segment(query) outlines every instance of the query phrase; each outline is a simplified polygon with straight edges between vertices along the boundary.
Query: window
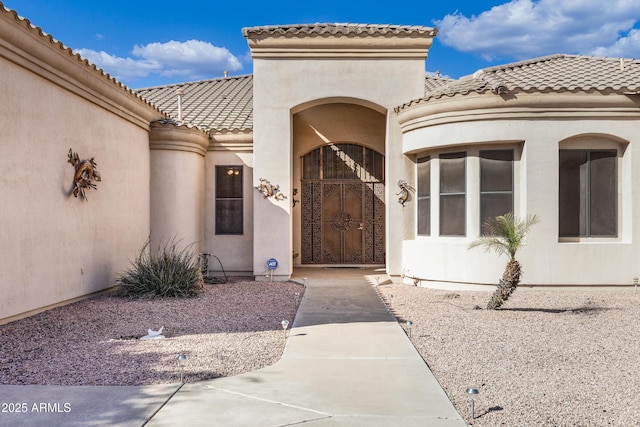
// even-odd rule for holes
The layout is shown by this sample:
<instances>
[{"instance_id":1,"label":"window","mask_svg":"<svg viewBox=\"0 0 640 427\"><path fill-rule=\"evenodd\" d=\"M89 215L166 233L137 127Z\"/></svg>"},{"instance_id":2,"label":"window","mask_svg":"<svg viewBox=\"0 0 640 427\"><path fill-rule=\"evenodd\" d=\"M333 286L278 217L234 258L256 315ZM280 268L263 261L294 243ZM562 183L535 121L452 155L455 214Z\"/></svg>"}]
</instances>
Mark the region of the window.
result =
<instances>
[{"instance_id":1,"label":"window","mask_svg":"<svg viewBox=\"0 0 640 427\"><path fill-rule=\"evenodd\" d=\"M417 224L417 231L418 235L423 235L427 236L431 234L430 224L431 220L430 211L431 207L430 186L431 182L430 177L431 170L430 157L425 157L417 159L417 181L418 185L417 194L418 213Z\"/></svg>"},{"instance_id":2,"label":"window","mask_svg":"<svg viewBox=\"0 0 640 427\"><path fill-rule=\"evenodd\" d=\"M513 163L514 155L513 150L489 150L485 151L480 151L480 223L483 235L485 232L485 223L488 219L497 217L513 211Z\"/></svg>"},{"instance_id":3,"label":"window","mask_svg":"<svg viewBox=\"0 0 640 427\"><path fill-rule=\"evenodd\" d=\"M580 150L559 150L559 237L617 237L617 170L616 166L617 154L616 150Z\"/></svg>"},{"instance_id":4,"label":"window","mask_svg":"<svg viewBox=\"0 0 640 427\"><path fill-rule=\"evenodd\" d=\"M441 154L440 157L440 235L451 236L464 236L466 232L465 226L466 210L465 198L466 192L466 173L465 166L466 152Z\"/></svg>"},{"instance_id":5,"label":"window","mask_svg":"<svg viewBox=\"0 0 640 427\"><path fill-rule=\"evenodd\" d=\"M215 219L215 230L216 234L224 234L239 235L243 234L243 170L242 166L216 166L216 196Z\"/></svg>"},{"instance_id":6,"label":"window","mask_svg":"<svg viewBox=\"0 0 640 427\"><path fill-rule=\"evenodd\" d=\"M382 182L384 178L384 155L366 147L354 144L329 144L329 145L317 148L303 157L303 179L308 180L328 179L351 180L361 180L367 182Z\"/></svg>"}]
</instances>

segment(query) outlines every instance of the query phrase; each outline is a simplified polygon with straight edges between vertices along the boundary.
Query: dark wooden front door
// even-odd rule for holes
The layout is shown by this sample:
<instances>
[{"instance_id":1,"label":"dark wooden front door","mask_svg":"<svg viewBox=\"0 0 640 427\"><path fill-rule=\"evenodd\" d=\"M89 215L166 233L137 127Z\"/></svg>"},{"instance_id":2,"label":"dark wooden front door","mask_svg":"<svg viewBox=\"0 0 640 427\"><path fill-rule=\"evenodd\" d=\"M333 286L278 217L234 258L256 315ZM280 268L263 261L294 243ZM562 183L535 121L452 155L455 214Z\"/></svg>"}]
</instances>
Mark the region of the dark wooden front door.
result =
<instances>
[{"instance_id":1,"label":"dark wooden front door","mask_svg":"<svg viewBox=\"0 0 640 427\"><path fill-rule=\"evenodd\" d=\"M317 167L308 163L312 160L305 157L305 170L302 188L302 264L384 264L384 183L377 177L382 175L382 156L363 147L349 144L342 144L334 147L327 153L309 153L316 159L322 159ZM347 170L339 171L344 164L348 164ZM318 169L323 172L315 173Z\"/></svg>"}]
</instances>

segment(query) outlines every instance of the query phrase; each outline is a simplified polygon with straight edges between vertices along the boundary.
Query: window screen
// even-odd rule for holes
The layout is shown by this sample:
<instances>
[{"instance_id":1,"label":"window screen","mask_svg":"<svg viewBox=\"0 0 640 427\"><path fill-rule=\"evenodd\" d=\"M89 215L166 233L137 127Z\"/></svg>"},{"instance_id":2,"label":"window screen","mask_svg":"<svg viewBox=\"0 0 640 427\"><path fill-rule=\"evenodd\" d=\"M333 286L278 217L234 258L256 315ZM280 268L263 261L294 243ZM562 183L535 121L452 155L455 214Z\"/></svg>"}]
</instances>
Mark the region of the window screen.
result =
<instances>
[{"instance_id":1,"label":"window screen","mask_svg":"<svg viewBox=\"0 0 640 427\"><path fill-rule=\"evenodd\" d=\"M466 152L441 154L440 157L440 235L451 236L464 236L466 232L465 226L466 214L466 171L465 166Z\"/></svg>"},{"instance_id":2,"label":"window screen","mask_svg":"<svg viewBox=\"0 0 640 427\"><path fill-rule=\"evenodd\" d=\"M617 171L616 164L617 154L615 150L560 150L559 155L559 233L560 237L615 237L617 233Z\"/></svg>"},{"instance_id":3,"label":"window screen","mask_svg":"<svg viewBox=\"0 0 640 427\"><path fill-rule=\"evenodd\" d=\"M417 160L417 181L418 185L417 192L418 213L417 226L418 227L417 231L418 235L431 235L431 230L430 225L431 221L430 214L431 205L430 188L431 182L430 178L431 170L431 166L430 157L424 157Z\"/></svg>"},{"instance_id":4,"label":"window screen","mask_svg":"<svg viewBox=\"0 0 640 427\"><path fill-rule=\"evenodd\" d=\"M482 228L482 232L485 233L485 224L487 220L513 211L513 161L514 157L513 150L488 150L484 151L480 151L480 223Z\"/></svg>"},{"instance_id":5,"label":"window screen","mask_svg":"<svg viewBox=\"0 0 640 427\"><path fill-rule=\"evenodd\" d=\"M229 234L236 235L243 234L243 170L242 166L216 166L216 196L215 219L215 226L216 234Z\"/></svg>"}]
</instances>

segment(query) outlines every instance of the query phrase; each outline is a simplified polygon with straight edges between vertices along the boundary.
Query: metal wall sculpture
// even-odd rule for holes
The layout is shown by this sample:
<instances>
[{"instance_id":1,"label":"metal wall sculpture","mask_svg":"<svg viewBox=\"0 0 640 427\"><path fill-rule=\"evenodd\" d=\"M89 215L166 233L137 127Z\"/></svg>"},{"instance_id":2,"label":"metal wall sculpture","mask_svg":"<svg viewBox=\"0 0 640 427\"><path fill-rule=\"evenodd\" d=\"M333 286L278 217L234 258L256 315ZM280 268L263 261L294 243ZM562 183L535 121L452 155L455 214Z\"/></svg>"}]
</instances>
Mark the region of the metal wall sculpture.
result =
<instances>
[{"instance_id":1,"label":"metal wall sculpture","mask_svg":"<svg viewBox=\"0 0 640 427\"><path fill-rule=\"evenodd\" d=\"M284 194L279 191L279 185L272 185L269 180L260 177L260 184L256 187L266 198L270 197L274 197L275 200L280 201L287 198Z\"/></svg>"},{"instance_id":2,"label":"metal wall sculpture","mask_svg":"<svg viewBox=\"0 0 640 427\"><path fill-rule=\"evenodd\" d=\"M70 149L68 155L68 161L74 168L73 189L72 194L76 197L80 196L81 200L87 200L85 189L91 188L96 190L97 188L94 182L101 182L101 174L96 170L97 165L93 158L82 160L81 161L77 153Z\"/></svg>"},{"instance_id":3,"label":"metal wall sculpture","mask_svg":"<svg viewBox=\"0 0 640 427\"><path fill-rule=\"evenodd\" d=\"M404 180L399 180L397 184L400 189L400 192L395 194L399 196L400 196L398 200L399 203L404 207L406 203L410 196L410 192L415 192L415 189L411 186Z\"/></svg>"}]
</instances>

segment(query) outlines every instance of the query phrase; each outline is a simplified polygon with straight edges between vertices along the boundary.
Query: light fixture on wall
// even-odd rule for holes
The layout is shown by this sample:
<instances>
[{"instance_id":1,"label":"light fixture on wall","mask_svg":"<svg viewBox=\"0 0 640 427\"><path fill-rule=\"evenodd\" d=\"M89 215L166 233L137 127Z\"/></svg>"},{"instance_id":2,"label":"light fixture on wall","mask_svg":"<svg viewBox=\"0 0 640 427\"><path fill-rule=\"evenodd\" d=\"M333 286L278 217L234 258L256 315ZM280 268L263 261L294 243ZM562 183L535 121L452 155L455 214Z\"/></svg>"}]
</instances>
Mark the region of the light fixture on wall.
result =
<instances>
[{"instance_id":1,"label":"light fixture on wall","mask_svg":"<svg viewBox=\"0 0 640 427\"><path fill-rule=\"evenodd\" d=\"M297 196L298 190L299 189L294 188L292 192L293 196L292 202L294 209L296 205L296 204L300 202L300 200L295 199L296 194Z\"/></svg>"}]
</instances>

